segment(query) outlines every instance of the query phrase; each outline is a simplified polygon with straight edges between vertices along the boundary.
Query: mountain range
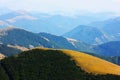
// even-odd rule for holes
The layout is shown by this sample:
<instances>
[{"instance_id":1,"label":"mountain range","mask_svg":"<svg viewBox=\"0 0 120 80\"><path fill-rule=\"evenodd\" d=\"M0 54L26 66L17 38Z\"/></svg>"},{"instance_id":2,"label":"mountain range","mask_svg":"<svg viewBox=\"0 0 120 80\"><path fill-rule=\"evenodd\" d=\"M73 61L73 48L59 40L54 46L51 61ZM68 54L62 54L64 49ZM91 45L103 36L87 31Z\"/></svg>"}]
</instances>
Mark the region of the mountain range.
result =
<instances>
[{"instance_id":1,"label":"mountain range","mask_svg":"<svg viewBox=\"0 0 120 80\"><path fill-rule=\"evenodd\" d=\"M120 36L119 32L120 34L119 28L120 30L120 17L114 17L116 18L112 18L104 21L99 22L95 22L88 25L90 25L98 28L106 34L110 36L109 37L113 40L120 40Z\"/></svg>"},{"instance_id":2,"label":"mountain range","mask_svg":"<svg viewBox=\"0 0 120 80\"><path fill-rule=\"evenodd\" d=\"M97 54L105 56L120 56L120 41L110 41L112 42L105 43L98 46L94 47L94 52L95 50Z\"/></svg>"},{"instance_id":3,"label":"mountain range","mask_svg":"<svg viewBox=\"0 0 120 80\"><path fill-rule=\"evenodd\" d=\"M72 38L83 41L84 42L90 44L100 44L105 43L111 41L120 41L120 33L119 35L120 31L119 32L120 24L120 17L117 17L103 21L99 22L94 22L90 24L86 25L80 25L68 32L64 34L64 36Z\"/></svg>"},{"instance_id":4,"label":"mountain range","mask_svg":"<svg viewBox=\"0 0 120 80\"><path fill-rule=\"evenodd\" d=\"M0 8L0 79L5 80L120 80L120 46L120 17L108 16L110 15L96 16L100 14L90 14L75 16L69 16L58 14L49 14L34 12L21 11L1 10Z\"/></svg>"},{"instance_id":5,"label":"mountain range","mask_svg":"<svg viewBox=\"0 0 120 80\"><path fill-rule=\"evenodd\" d=\"M66 49L77 50L87 52L92 52L92 48L91 50L90 45L87 44L76 40L75 39L65 38L61 36L58 36L46 33L34 33L27 31L26 30L17 28L9 27L10 28L1 29L0 32L0 38L1 36L0 40L1 44L6 44L15 46L19 46L29 48L33 48L39 46L41 47L54 48Z\"/></svg>"},{"instance_id":6,"label":"mountain range","mask_svg":"<svg viewBox=\"0 0 120 80\"><path fill-rule=\"evenodd\" d=\"M0 25L1 25L0 27L12 26L16 26L16 27L28 30L32 32L46 32L51 33L57 35L61 35L69 31L75 27L81 24L85 24L84 25L88 24L92 22L105 20L109 18L110 16L107 18L105 14L98 14L99 16L104 15L104 17L101 17L103 18L97 16L97 14L91 14L75 16L68 16L56 14L48 14L35 12L19 11L13 11L7 10L9 11L5 11L4 15L1 11L2 14L0 16Z\"/></svg>"},{"instance_id":7,"label":"mountain range","mask_svg":"<svg viewBox=\"0 0 120 80\"><path fill-rule=\"evenodd\" d=\"M72 30L62 36L64 36L69 37L74 39L79 40L88 44L94 45L95 44L101 44L106 42L110 40L106 37L109 37L103 33L98 29L94 27L82 25L80 25L78 26Z\"/></svg>"},{"instance_id":8,"label":"mountain range","mask_svg":"<svg viewBox=\"0 0 120 80\"><path fill-rule=\"evenodd\" d=\"M119 53L119 41L113 41L112 43L112 41L107 43L103 42L103 44L97 45L91 45L81 41L86 41L84 40L73 39L71 38L66 38L62 36L57 36L52 34L46 33L40 32L42 33L34 33L27 31L26 30L17 28L9 27L10 28L1 29L0 32L0 43L7 46L8 45L19 46L29 48L33 48L38 46L50 48L51 48L68 49L80 51L91 53L99 54L107 56L107 55L110 56L120 56ZM84 39L84 35L86 35L85 39L87 36L89 37L85 40L87 41L91 42L94 41L95 38L94 35L98 34L98 38L104 41L106 40L107 42L107 38L106 37L102 38L104 37L99 37L100 36L102 36L102 32L101 34L100 32L101 35L99 35L99 33L98 32L94 33L95 31L92 30L87 27L83 27L84 29L88 28L87 32L91 30L91 33L87 33L86 33L82 35L81 35L81 39ZM81 33L83 33L85 32L84 31L82 32L81 30ZM78 30L77 28L78 32L80 32L79 29ZM81 26L77 27L80 28L81 28ZM75 31L77 32L76 29ZM90 38L93 37L92 39ZM91 37L90 35L91 34Z\"/></svg>"},{"instance_id":9,"label":"mountain range","mask_svg":"<svg viewBox=\"0 0 120 80\"><path fill-rule=\"evenodd\" d=\"M41 47L53 48L60 49L67 49L80 51L85 52L94 56L96 56L103 59L107 60L116 64L120 64L119 51L120 53L119 45L119 41L114 42L104 43L100 45L90 45L75 39L62 37L63 36L57 36L52 34L46 33L40 32L42 33L34 33L27 31L26 30L17 28L9 27L10 28L1 29L0 32L1 36L0 34L1 39L0 37L1 44L0 49L0 53L5 56L12 56L17 54L23 51L25 51L32 48L40 46Z\"/></svg>"}]
</instances>

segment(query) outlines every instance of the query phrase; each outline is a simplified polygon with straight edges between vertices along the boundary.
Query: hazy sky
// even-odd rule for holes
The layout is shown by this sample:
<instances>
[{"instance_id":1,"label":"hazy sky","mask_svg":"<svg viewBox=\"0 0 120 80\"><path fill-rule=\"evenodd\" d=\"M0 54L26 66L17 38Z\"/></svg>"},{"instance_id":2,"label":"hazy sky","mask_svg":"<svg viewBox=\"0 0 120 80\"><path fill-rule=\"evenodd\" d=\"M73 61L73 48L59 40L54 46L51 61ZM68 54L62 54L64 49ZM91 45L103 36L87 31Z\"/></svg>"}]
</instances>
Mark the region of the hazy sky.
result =
<instances>
[{"instance_id":1,"label":"hazy sky","mask_svg":"<svg viewBox=\"0 0 120 80\"><path fill-rule=\"evenodd\" d=\"M36 11L42 12L53 13L57 12L58 13L63 13L70 14L68 13L74 14L81 11L94 12L114 12L118 14L120 14L120 0L0 0L0 7L7 7L11 9L20 10Z\"/></svg>"}]
</instances>

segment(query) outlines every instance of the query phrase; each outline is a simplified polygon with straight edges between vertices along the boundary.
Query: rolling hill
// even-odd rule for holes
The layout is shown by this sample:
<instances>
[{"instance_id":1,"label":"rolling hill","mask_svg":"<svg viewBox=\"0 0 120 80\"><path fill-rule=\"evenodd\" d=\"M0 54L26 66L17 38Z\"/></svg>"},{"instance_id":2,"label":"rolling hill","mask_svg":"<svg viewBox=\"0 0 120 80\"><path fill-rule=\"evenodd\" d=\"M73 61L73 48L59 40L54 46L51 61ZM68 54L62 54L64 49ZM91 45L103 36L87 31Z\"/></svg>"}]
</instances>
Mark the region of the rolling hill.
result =
<instances>
[{"instance_id":1,"label":"rolling hill","mask_svg":"<svg viewBox=\"0 0 120 80\"><path fill-rule=\"evenodd\" d=\"M119 74L120 76L120 66L118 66L109 62L106 61L93 56L91 56L87 54L79 52L68 50L60 50L41 48L38 48L23 52L17 56L9 57L0 61L0 77L4 78L8 78L4 80L39 80L61 80L115 80L115 79L119 80L120 78Z\"/></svg>"},{"instance_id":2,"label":"rolling hill","mask_svg":"<svg viewBox=\"0 0 120 80\"><path fill-rule=\"evenodd\" d=\"M67 50L63 50L64 53L72 57L70 58L73 60L75 60L76 64L86 71L90 73L101 74L116 74L120 75L120 66L118 66L104 60L94 57L84 53L78 52Z\"/></svg>"}]
</instances>

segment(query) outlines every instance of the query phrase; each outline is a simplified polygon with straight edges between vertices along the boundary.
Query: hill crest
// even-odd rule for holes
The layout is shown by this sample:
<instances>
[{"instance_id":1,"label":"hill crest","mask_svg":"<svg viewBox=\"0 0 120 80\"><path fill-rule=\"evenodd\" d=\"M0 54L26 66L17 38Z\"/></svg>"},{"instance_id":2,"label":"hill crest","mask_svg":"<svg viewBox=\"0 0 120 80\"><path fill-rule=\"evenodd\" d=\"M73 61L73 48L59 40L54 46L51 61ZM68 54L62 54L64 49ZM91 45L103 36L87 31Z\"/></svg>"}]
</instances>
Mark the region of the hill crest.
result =
<instances>
[{"instance_id":1,"label":"hill crest","mask_svg":"<svg viewBox=\"0 0 120 80\"><path fill-rule=\"evenodd\" d=\"M107 61L93 56L82 52L79 52L71 50L59 49L61 51L65 54L71 57L71 60L75 61L77 66L78 66L84 70L89 73L98 74L111 74L120 75L120 66L117 65ZM35 49L45 50L43 51L52 50L56 50L58 49L54 49L50 48L52 49L46 48L37 48ZM33 50L35 50L34 48Z\"/></svg>"}]
</instances>

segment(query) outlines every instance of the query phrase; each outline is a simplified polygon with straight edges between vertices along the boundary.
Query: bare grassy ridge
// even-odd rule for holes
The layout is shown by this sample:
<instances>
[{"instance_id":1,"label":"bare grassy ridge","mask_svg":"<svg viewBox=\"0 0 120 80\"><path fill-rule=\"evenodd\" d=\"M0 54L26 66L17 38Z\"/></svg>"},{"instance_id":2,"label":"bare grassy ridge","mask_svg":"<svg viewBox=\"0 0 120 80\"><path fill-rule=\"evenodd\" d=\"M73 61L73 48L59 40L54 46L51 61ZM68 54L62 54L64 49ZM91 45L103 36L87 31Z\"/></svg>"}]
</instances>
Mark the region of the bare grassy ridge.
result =
<instances>
[{"instance_id":1,"label":"bare grassy ridge","mask_svg":"<svg viewBox=\"0 0 120 80\"><path fill-rule=\"evenodd\" d=\"M70 59L75 61L77 66L81 67L81 69L82 69L89 73L98 74L111 74L120 75L120 66L117 65L107 61L93 56L85 53L75 51L71 50L61 50L63 53L71 57L72 58ZM51 49L45 48L41 48L39 49L48 50L53 50Z\"/></svg>"},{"instance_id":2,"label":"bare grassy ridge","mask_svg":"<svg viewBox=\"0 0 120 80\"><path fill-rule=\"evenodd\" d=\"M101 74L113 74L120 75L120 66L116 65L112 63L101 59L87 54L80 52L69 50L62 50L64 53L70 56L71 56L71 60L75 60L75 61L77 65L78 66L82 68L84 70L90 73Z\"/></svg>"}]
</instances>

